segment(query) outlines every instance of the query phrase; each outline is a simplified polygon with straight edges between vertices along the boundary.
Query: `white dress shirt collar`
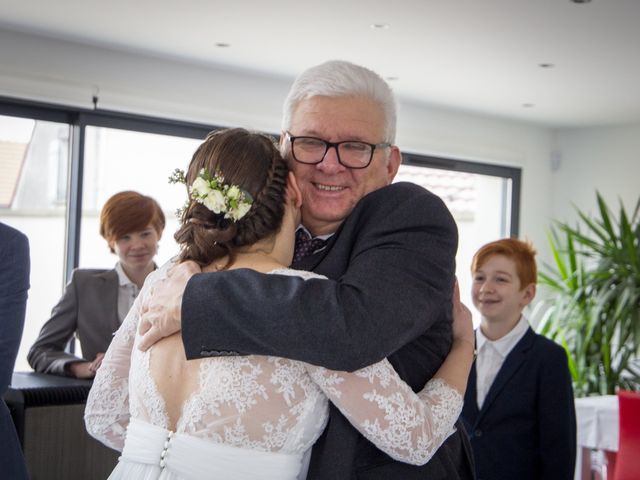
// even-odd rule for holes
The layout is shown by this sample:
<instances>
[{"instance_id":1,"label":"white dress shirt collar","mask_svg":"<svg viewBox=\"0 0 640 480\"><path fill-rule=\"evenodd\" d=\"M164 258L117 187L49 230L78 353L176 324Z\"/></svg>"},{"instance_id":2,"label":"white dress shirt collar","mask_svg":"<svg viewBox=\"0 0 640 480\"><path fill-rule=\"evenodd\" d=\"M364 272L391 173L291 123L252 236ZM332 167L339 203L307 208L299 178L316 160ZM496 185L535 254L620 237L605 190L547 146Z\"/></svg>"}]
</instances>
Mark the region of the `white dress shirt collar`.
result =
<instances>
[{"instance_id":1,"label":"white dress shirt collar","mask_svg":"<svg viewBox=\"0 0 640 480\"><path fill-rule=\"evenodd\" d=\"M130 284L131 284L135 285L129 278L125 272L120 262L116 262L115 269L117 273L119 282L119 286L124 286Z\"/></svg>"},{"instance_id":2,"label":"white dress shirt collar","mask_svg":"<svg viewBox=\"0 0 640 480\"><path fill-rule=\"evenodd\" d=\"M118 278L119 285L118 292L118 303L117 307L119 322L122 323L122 322L131 308L141 289L133 282L129 278L126 274L120 262L117 262L115 268Z\"/></svg>"},{"instance_id":3,"label":"white dress shirt collar","mask_svg":"<svg viewBox=\"0 0 640 480\"><path fill-rule=\"evenodd\" d=\"M518 322L511 331L499 339L493 341L487 338L482 332L481 327L476 330L476 346L477 352L480 352L488 341L491 345L504 359L507 356L524 335L529 327L529 323L525 316L522 314Z\"/></svg>"}]
</instances>

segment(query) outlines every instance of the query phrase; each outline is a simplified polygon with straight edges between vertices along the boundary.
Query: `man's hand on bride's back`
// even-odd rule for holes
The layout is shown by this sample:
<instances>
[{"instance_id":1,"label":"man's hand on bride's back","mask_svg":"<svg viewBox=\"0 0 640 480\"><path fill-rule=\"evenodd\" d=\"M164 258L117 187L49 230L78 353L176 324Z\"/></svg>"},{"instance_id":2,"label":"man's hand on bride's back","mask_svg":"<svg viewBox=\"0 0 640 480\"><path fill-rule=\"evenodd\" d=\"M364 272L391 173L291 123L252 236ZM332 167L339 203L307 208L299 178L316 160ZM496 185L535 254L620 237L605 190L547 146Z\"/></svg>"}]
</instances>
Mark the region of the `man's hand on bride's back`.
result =
<instances>
[{"instance_id":1,"label":"man's hand on bride's back","mask_svg":"<svg viewBox=\"0 0 640 480\"><path fill-rule=\"evenodd\" d=\"M472 315L469 309L461 302L459 286L457 279L456 280L452 299L453 303L453 340L459 342L466 342L473 349L475 349L475 333L473 327Z\"/></svg>"},{"instance_id":2,"label":"man's hand on bride's back","mask_svg":"<svg viewBox=\"0 0 640 480\"><path fill-rule=\"evenodd\" d=\"M155 284L149 298L142 306L142 312L138 331L142 336L138 349L145 351L158 341L181 330L181 304L184 290L189 279L195 274L201 272L200 268L195 262L186 261L171 268L167 274L167 278Z\"/></svg>"}]
</instances>

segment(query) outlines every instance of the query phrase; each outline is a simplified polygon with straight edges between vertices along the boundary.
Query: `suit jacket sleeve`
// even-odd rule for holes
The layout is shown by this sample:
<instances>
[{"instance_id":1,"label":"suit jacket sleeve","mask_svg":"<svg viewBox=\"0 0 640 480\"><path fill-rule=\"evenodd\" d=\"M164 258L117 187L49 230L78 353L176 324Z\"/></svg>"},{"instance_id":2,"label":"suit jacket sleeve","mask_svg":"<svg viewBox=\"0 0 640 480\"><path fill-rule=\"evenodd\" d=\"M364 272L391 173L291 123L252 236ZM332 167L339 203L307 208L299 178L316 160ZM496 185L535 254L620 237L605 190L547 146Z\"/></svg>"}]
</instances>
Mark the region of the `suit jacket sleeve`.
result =
<instances>
[{"instance_id":1,"label":"suit jacket sleeve","mask_svg":"<svg viewBox=\"0 0 640 480\"><path fill-rule=\"evenodd\" d=\"M28 238L21 233L4 225L0 225L0 365L0 396L6 391L10 382L23 331L29 285L30 263Z\"/></svg>"},{"instance_id":2,"label":"suit jacket sleeve","mask_svg":"<svg viewBox=\"0 0 640 480\"><path fill-rule=\"evenodd\" d=\"M69 363L83 361L83 359L65 352L66 345L73 336L77 329L78 303L78 271L74 271L70 281L67 285L63 294L57 305L53 309L50 319L43 326L38 337L28 353L28 362L36 372L65 375L65 366Z\"/></svg>"},{"instance_id":3,"label":"suit jacket sleeve","mask_svg":"<svg viewBox=\"0 0 640 480\"><path fill-rule=\"evenodd\" d=\"M187 285L182 303L183 337L188 358L234 353L284 356L337 370L353 371L381 360L424 333L437 321L450 320L452 286L454 281L457 230L449 211L438 197L413 184L400 183L383 188L363 198L332 239L325 257L315 271L334 280L310 280L274 275L264 275L247 270L195 275Z\"/></svg>"},{"instance_id":4,"label":"suit jacket sleeve","mask_svg":"<svg viewBox=\"0 0 640 480\"><path fill-rule=\"evenodd\" d=\"M548 359L544 364L539 383L540 387L538 407L538 418L540 457L541 463L540 478L564 480L573 478L575 469L576 447L576 427L575 406L570 375L564 350L558 347L548 352Z\"/></svg>"}]
</instances>

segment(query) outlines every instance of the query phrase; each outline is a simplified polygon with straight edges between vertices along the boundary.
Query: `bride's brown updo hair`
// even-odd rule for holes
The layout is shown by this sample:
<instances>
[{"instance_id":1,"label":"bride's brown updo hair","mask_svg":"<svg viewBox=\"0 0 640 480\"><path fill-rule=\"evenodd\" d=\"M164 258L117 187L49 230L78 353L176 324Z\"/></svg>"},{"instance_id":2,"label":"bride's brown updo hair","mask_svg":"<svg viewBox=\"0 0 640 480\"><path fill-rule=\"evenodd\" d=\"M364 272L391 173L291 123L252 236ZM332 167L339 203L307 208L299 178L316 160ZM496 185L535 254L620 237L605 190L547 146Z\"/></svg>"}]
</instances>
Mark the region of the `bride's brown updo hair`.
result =
<instances>
[{"instance_id":1,"label":"bride's brown updo hair","mask_svg":"<svg viewBox=\"0 0 640 480\"><path fill-rule=\"evenodd\" d=\"M180 261L193 260L202 267L228 255L228 261L223 268L227 268L234 262L237 248L251 245L278 232L281 226L284 213L288 168L273 139L263 134L253 133L241 128L213 131L195 151L185 176L187 188L192 185L203 167L212 175L220 172L226 185L236 185L250 194L253 200L250 210L237 222L224 218L224 214L217 214L190 198L181 218L181 226L174 236L181 247Z\"/></svg>"}]
</instances>

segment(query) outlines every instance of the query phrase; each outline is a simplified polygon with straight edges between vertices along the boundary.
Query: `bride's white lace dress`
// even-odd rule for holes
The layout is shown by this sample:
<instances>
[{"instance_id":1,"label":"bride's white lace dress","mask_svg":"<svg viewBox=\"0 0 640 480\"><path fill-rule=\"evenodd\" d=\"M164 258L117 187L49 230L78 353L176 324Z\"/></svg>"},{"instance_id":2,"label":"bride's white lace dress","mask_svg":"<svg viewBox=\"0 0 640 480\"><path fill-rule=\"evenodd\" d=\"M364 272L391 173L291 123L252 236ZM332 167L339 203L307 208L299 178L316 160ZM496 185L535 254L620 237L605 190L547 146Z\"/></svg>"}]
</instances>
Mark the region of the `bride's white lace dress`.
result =
<instances>
[{"instance_id":1,"label":"bride's white lace dress","mask_svg":"<svg viewBox=\"0 0 640 480\"><path fill-rule=\"evenodd\" d=\"M169 415L150 370L153 348L143 353L136 346L140 338L137 329L141 307L152 292L155 283L162 280L173 264L169 263L150 275L129 314L116 334L98 371L87 401L85 421L88 432L105 444L123 453L110 479L201 479L250 480L257 479L290 480L304 477L303 457L322 432L328 417L328 399L333 402L362 434L395 459L420 465L429 460L445 439L451 434L462 407L462 395L441 380L432 380L417 395L401 380L389 362L385 360L352 373L333 371L301 362L281 358L251 355L209 358L200 363L198 387L185 402L174 432L169 430ZM324 279L316 274L280 268L270 273L284 275L297 275L307 279Z\"/></svg>"}]
</instances>

